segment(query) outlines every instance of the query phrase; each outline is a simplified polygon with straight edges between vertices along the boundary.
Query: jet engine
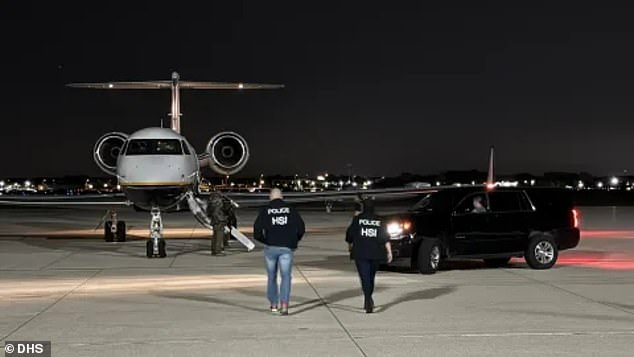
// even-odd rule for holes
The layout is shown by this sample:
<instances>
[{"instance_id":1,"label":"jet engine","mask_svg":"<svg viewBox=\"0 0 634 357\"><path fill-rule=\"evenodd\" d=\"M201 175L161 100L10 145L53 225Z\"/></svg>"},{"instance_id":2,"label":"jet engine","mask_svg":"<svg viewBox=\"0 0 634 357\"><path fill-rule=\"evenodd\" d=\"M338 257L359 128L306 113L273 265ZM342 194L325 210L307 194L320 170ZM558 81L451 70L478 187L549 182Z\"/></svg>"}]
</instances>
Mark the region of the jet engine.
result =
<instances>
[{"instance_id":1,"label":"jet engine","mask_svg":"<svg viewBox=\"0 0 634 357\"><path fill-rule=\"evenodd\" d=\"M206 147L206 152L208 156L208 163L211 169L222 175L231 175L240 171L245 165L249 158L249 149L247 143L243 137L236 133L232 132L221 132L210 139Z\"/></svg>"},{"instance_id":2,"label":"jet engine","mask_svg":"<svg viewBox=\"0 0 634 357\"><path fill-rule=\"evenodd\" d=\"M95 144L93 152L93 158L101 170L111 175L116 175L117 160L127 140L128 136L127 134L118 132L112 132L102 136Z\"/></svg>"}]
</instances>

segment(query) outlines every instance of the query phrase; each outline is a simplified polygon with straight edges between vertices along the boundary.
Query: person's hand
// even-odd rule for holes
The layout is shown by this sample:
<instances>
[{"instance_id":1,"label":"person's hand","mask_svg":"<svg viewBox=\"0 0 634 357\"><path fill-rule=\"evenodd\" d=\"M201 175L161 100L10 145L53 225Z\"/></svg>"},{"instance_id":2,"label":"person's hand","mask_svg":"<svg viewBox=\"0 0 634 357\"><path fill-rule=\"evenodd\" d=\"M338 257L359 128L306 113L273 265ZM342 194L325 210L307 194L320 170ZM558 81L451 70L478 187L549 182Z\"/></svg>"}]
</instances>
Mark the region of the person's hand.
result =
<instances>
[{"instance_id":1,"label":"person's hand","mask_svg":"<svg viewBox=\"0 0 634 357\"><path fill-rule=\"evenodd\" d=\"M393 258L392 254L393 253L389 252L387 254L387 263L390 264L392 262Z\"/></svg>"}]
</instances>

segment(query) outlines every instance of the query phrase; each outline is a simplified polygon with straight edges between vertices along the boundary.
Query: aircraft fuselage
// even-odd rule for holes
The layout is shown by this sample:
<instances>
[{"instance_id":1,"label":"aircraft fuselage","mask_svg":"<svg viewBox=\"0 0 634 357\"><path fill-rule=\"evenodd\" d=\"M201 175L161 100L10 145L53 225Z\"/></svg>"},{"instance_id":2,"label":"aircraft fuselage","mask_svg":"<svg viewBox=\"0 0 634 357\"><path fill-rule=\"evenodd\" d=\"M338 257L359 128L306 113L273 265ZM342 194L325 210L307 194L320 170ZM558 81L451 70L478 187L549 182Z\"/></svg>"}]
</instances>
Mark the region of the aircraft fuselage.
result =
<instances>
[{"instance_id":1,"label":"aircraft fuselage","mask_svg":"<svg viewBox=\"0 0 634 357\"><path fill-rule=\"evenodd\" d=\"M162 209L169 209L176 205L187 191L194 190L198 185L200 174L198 158L193 148L183 136L170 129L164 128L147 128L137 131L129 136L117 160L117 175L119 183L127 198L137 206L144 209L155 207Z\"/></svg>"}]
</instances>

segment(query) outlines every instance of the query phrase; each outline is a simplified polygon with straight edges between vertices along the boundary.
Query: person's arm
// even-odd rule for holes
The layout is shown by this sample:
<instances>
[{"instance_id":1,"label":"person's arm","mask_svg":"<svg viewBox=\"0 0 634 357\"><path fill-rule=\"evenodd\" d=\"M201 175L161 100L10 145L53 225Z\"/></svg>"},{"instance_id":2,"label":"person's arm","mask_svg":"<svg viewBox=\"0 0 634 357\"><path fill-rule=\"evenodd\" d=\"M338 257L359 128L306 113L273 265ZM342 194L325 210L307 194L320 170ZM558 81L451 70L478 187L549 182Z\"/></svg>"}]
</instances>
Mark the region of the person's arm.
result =
<instances>
[{"instance_id":1,"label":"person's arm","mask_svg":"<svg viewBox=\"0 0 634 357\"><path fill-rule=\"evenodd\" d=\"M381 235L385 245L387 256L387 262L388 264L392 262L393 258L391 247L390 238L385 227L382 227L381 231L383 235Z\"/></svg>"},{"instance_id":2,"label":"person's arm","mask_svg":"<svg viewBox=\"0 0 634 357\"><path fill-rule=\"evenodd\" d=\"M348 244L348 248L349 252L352 248L354 239L354 231L356 226L355 225L356 220L353 217L353 220L351 224L349 226L346 231L346 235L345 239Z\"/></svg>"},{"instance_id":3,"label":"person's arm","mask_svg":"<svg viewBox=\"0 0 634 357\"><path fill-rule=\"evenodd\" d=\"M393 258L391 249L391 245L389 241L385 243L385 245L387 253L387 262L388 264L391 263Z\"/></svg>"},{"instance_id":4,"label":"person's arm","mask_svg":"<svg viewBox=\"0 0 634 357\"><path fill-rule=\"evenodd\" d=\"M294 209L294 213L296 217L297 223L297 230L298 240L301 240L305 233L305 224L300 214L295 210Z\"/></svg>"},{"instance_id":5,"label":"person's arm","mask_svg":"<svg viewBox=\"0 0 634 357\"><path fill-rule=\"evenodd\" d=\"M254 239L255 239L260 242L265 243L266 243L266 238L264 233L265 229L264 220L264 216L265 216L262 211L260 211L254 223L253 231L254 233Z\"/></svg>"}]
</instances>

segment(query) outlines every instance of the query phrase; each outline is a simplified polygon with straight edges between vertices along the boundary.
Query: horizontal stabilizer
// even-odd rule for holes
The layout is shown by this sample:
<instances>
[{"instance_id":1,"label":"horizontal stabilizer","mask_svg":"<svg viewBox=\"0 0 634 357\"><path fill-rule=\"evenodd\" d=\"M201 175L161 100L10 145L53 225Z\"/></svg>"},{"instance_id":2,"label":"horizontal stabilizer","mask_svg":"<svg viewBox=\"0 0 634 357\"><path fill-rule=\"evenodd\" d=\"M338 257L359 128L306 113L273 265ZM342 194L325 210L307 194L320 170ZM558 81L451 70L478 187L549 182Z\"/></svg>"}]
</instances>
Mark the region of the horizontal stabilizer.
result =
<instances>
[{"instance_id":1,"label":"horizontal stabilizer","mask_svg":"<svg viewBox=\"0 0 634 357\"><path fill-rule=\"evenodd\" d=\"M173 81L132 81L130 82L106 82L84 83L73 83L67 84L68 87L77 88L102 89L125 90L125 89L132 90L172 89ZM284 87L284 85L278 84L237 83L221 82L182 81L178 81L178 86L182 89L195 89L218 90L235 90L274 89L279 89Z\"/></svg>"}]
</instances>

